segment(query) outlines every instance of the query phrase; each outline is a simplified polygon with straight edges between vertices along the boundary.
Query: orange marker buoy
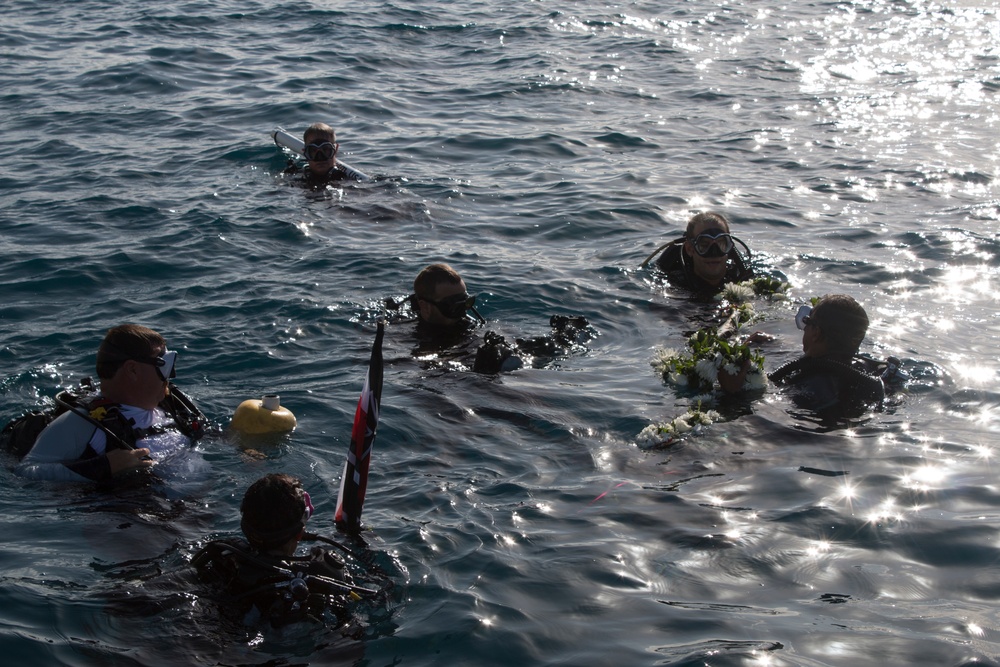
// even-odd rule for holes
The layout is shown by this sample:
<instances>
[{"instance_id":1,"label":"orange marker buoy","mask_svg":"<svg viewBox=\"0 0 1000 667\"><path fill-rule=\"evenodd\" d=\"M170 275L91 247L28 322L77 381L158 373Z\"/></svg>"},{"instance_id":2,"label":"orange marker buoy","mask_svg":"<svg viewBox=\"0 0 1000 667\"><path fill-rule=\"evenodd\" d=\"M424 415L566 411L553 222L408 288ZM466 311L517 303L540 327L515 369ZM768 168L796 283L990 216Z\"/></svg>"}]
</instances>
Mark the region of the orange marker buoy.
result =
<instances>
[{"instance_id":1,"label":"orange marker buoy","mask_svg":"<svg viewBox=\"0 0 1000 667\"><path fill-rule=\"evenodd\" d=\"M265 395L261 400L250 399L243 402L239 405L234 413L230 426L234 429L246 434L260 434L290 431L296 427L297 421L294 415L286 408L280 405L280 397L276 395Z\"/></svg>"}]
</instances>

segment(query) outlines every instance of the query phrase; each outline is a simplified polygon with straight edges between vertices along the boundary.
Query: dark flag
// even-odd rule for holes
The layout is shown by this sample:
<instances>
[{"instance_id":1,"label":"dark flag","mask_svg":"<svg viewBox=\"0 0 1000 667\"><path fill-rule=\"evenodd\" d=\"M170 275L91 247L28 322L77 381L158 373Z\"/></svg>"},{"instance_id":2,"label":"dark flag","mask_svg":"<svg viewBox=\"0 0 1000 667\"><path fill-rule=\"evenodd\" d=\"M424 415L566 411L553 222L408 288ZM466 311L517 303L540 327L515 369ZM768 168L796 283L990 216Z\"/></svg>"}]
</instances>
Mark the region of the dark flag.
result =
<instances>
[{"instance_id":1,"label":"dark flag","mask_svg":"<svg viewBox=\"0 0 1000 667\"><path fill-rule=\"evenodd\" d=\"M371 358L363 389L357 406L348 453L337 501L335 520L338 529L350 532L358 532L361 528L361 515L367 487L370 460L378 422L383 381L382 343L384 334L384 322L379 320L375 339L372 349Z\"/></svg>"}]
</instances>

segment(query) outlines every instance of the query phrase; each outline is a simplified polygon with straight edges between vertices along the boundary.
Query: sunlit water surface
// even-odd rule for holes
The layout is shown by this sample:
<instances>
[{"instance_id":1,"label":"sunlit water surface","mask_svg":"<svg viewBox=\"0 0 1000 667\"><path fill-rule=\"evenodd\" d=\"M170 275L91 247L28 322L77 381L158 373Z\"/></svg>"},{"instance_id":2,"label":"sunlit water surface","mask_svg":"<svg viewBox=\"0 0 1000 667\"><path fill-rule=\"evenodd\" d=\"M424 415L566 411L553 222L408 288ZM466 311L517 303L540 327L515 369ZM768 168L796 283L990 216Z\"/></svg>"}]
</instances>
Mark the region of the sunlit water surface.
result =
<instances>
[{"instance_id":1,"label":"sunlit water surface","mask_svg":"<svg viewBox=\"0 0 1000 667\"><path fill-rule=\"evenodd\" d=\"M153 326L181 351L179 382L222 427L240 401L274 391L300 420L294 434L250 442L229 434L207 439L153 484L112 492L19 479L4 465L0 490L3 526L0 638L5 664L726 665L1000 664L1000 491L997 486L1000 91L1000 21L994 4L981 2L708 3L488 2L28 2L13 0L4 8L0 81L1 417L9 419L90 373L103 330L125 320ZM422 265L446 260L462 272L492 330L509 337L543 335L553 314L585 315L596 333L583 350L499 377L468 372L469 358L417 358L412 324L393 323L386 334L383 411L366 510L366 549L393 577L385 604L359 607L360 639L331 628L260 634L224 623L191 576L187 561L205 539L238 533L238 503L249 482L272 470L299 475L318 504L314 530L332 532L333 499L381 302L404 296ZM638 265L657 245L675 236L693 210L725 211L744 240L793 283L788 302L758 301L759 328L778 336L764 351L770 368L796 357L801 343L791 318L798 303L831 291L863 301L873 321L863 351L875 357L899 356L914 381L884 409L829 430L777 392L719 404L725 419L666 449L642 450L635 437L646 425L680 416L691 403L651 371L651 358L711 317L712 306L690 302ZM309 194L279 176L287 159L269 141L279 124L296 133L318 119L336 125L343 159L382 178Z\"/></svg>"}]
</instances>

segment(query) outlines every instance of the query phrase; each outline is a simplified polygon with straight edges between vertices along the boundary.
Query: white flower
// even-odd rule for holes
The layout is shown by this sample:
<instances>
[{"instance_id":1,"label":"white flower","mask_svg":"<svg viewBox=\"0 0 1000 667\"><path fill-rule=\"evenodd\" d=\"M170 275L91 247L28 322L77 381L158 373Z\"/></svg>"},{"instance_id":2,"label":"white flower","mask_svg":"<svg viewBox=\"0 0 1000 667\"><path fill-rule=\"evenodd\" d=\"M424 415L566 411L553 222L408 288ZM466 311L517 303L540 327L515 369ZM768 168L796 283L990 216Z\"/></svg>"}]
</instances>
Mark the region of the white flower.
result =
<instances>
[{"instance_id":1,"label":"white flower","mask_svg":"<svg viewBox=\"0 0 1000 667\"><path fill-rule=\"evenodd\" d=\"M726 284L722 292L722 298L732 303L744 303L749 301L755 297L755 291L750 280L742 283L734 283Z\"/></svg>"},{"instance_id":2,"label":"white flower","mask_svg":"<svg viewBox=\"0 0 1000 667\"><path fill-rule=\"evenodd\" d=\"M663 349L655 351L654 359L650 362L652 367L660 374L665 374L674 367L681 357L677 350L673 349Z\"/></svg>"},{"instance_id":3,"label":"white flower","mask_svg":"<svg viewBox=\"0 0 1000 667\"><path fill-rule=\"evenodd\" d=\"M755 390L764 389L767 385L767 377L760 371L755 369L748 373L744 385L744 389Z\"/></svg>"},{"instance_id":4,"label":"white flower","mask_svg":"<svg viewBox=\"0 0 1000 667\"><path fill-rule=\"evenodd\" d=\"M658 425L654 424L650 424L643 429L636 437L637 443L641 446L652 444L654 444L660 440L660 433Z\"/></svg>"},{"instance_id":5,"label":"white flower","mask_svg":"<svg viewBox=\"0 0 1000 667\"><path fill-rule=\"evenodd\" d=\"M718 374L718 365L716 360L704 358L698 361L695 366L695 371L698 376L710 385L714 382Z\"/></svg>"},{"instance_id":6,"label":"white flower","mask_svg":"<svg viewBox=\"0 0 1000 667\"><path fill-rule=\"evenodd\" d=\"M651 448L669 441L674 437L674 430L672 424L650 424L641 431L636 437L636 441L639 446L643 448Z\"/></svg>"},{"instance_id":7,"label":"white flower","mask_svg":"<svg viewBox=\"0 0 1000 667\"><path fill-rule=\"evenodd\" d=\"M698 411L702 405L711 405L715 403L716 397L715 393L707 393L696 396L691 399L691 404L697 407L692 411Z\"/></svg>"},{"instance_id":8,"label":"white flower","mask_svg":"<svg viewBox=\"0 0 1000 667\"><path fill-rule=\"evenodd\" d=\"M668 443L683 434L699 435L704 427L722 419L720 414L713 410L703 411L699 408L691 410L669 422L658 424L652 424L643 429L636 438L638 445L647 448Z\"/></svg>"},{"instance_id":9,"label":"white flower","mask_svg":"<svg viewBox=\"0 0 1000 667\"><path fill-rule=\"evenodd\" d=\"M706 413L699 411L688 413L691 422L700 425L707 425L712 423L711 419Z\"/></svg>"},{"instance_id":10,"label":"white flower","mask_svg":"<svg viewBox=\"0 0 1000 667\"><path fill-rule=\"evenodd\" d=\"M735 376L740 372L740 367L734 363L730 362L722 366L722 370L728 375Z\"/></svg>"},{"instance_id":11,"label":"white flower","mask_svg":"<svg viewBox=\"0 0 1000 667\"><path fill-rule=\"evenodd\" d=\"M694 410L685 415L687 420L700 426L709 425L721 419L721 415L717 411L711 410L706 411Z\"/></svg>"},{"instance_id":12,"label":"white flower","mask_svg":"<svg viewBox=\"0 0 1000 667\"><path fill-rule=\"evenodd\" d=\"M668 381L673 384L682 387L687 386L688 382L688 378L684 375L680 373L673 372L668 375Z\"/></svg>"},{"instance_id":13,"label":"white flower","mask_svg":"<svg viewBox=\"0 0 1000 667\"><path fill-rule=\"evenodd\" d=\"M667 365L673 363L681 357L681 354L675 349L672 348L668 349L660 349L655 351L654 356L653 365Z\"/></svg>"},{"instance_id":14,"label":"white flower","mask_svg":"<svg viewBox=\"0 0 1000 667\"><path fill-rule=\"evenodd\" d=\"M680 352L674 348L665 348L661 349L657 349L655 354L657 360L662 360L667 361L678 358L682 355Z\"/></svg>"}]
</instances>

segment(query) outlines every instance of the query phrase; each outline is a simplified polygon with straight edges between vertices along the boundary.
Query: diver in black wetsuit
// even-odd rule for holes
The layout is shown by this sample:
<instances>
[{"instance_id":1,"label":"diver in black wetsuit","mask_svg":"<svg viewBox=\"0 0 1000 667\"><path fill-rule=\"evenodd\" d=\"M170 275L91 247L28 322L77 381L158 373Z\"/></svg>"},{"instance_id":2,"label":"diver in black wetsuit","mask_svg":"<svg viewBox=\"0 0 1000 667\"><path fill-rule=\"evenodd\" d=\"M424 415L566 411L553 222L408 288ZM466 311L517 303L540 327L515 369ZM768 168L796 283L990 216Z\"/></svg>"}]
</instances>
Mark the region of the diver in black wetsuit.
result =
<instances>
[{"instance_id":1,"label":"diver in black wetsuit","mask_svg":"<svg viewBox=\"0 0 1000 667\"><path fill-rule=\"evenodd\" d=\"M301 539L317 539L339 547L336 542L305 533L305 526L313 511L311 500L297 479L285 474L269 474L252 484L244 496L241 506L241 527L246 539L214 540L201 549L192 560L201 580L221 587L225 597L223 601L228 610L236 612L248 626L267 623L276 628L298 621L321 622L327 612L334 613L339 625L347 621L346 604L359 596L375 595L377 591L355 585L342 556L317 546L312 547L308 555L296 557L295 553Z\"/></svg>"},{"instance_id":2,"label":"diver in black wetsuit","mask_svg":"<svg viewBox=\"0 0 1000 667\"><path fill-rule=\"evenodd\" d=\"M487 323L475 308L475 295L469 295L464 280L453 268L446 264L434 264L424 268L415 279L409 302L418 319L416 331L419 347L413 352L418 355L432 354L449 357L469 358L468 347L474 327ZM513 370L582 349L582 343L592 337L593 331L585 317L556 315L550 318L551 333L526 339L516 338L512 343L496 332L486 331L471 364L474 372L492 375ZM394 302L390 307L399 307Z\"/></svg>"},{"instance_id":3,"label":"diver in black wetsuit","mask_svg":"<svg viewBox=\"0 0 1000 667\"><path fill-rule=\"evenodd\" d=\"M671 285L690 290L698 296L712 297L728 283L737 283L755 277L750 250L745 243L731 234L729 230L729 222L723 214L707 211L696 215L689 220L683 236L657 248L641 265L646 267L659 252L655 267L664 273Z\"/></svg>"},{"instance_id":4,"label":"diver in black wetsuit","mask_svg":"<svg viewBox=\"0 0 1000 667\"><path fill-rule=\"evenodd\" d=\"M339 149L334 128L324 123L315 123L307 128L303 134L304 152L309 164L301 168L292 160L284 173L289 174L302 172L302 184L311 188L321 188L328 183L355 178L339 164L336 158Z\"/></svg>"},{"instance_id":5,"label":"diver in black wetsuit","mask_svg":"<svg viewBox=\"0 0 1000 667\"><path fill-rule=\"evenodd\" d=\"M861 413L886 399L886 386L901 388L908 375L900 369L900 361L892 356L884 363L857 355L870 321L864 308L849 295L824 295L814 306L802 305L796 317L796 325L803 331L802 344L803 356L776 369L767 376L773 384L785 387L796 405L814 412L824 419L836 419ZM719 379L722 389L729 394L741 392L750 365L748 361L737 375L720 372ZM771 339L770 335L756 332L747 339L751 343Z\"/></svg>"},{"instance_id":6,"label":"diver in black wetsuit","mask_svg":"<svg viewBox=\"0 0 1000 667\"><path fill-rule=\"evenodd\" d=\"M741 282L755 277L750 250L743 241L731 235L729 221L722 214L714 212L702 212L689 219L684 236L658 248L642 265L647 265L657 253L663 250L655 262L657 268L666 275L668 281L675 286L688 289L700 296L713 296L727 283Z\"/></svg>"},{"instance_id":7,"label":"diver in black wetsuit","mask_svg":"<svg viewBox=\"0 0 1000 667\"><path fill-rule=\"evenodd\" d=\"M851 296L836 294L823 296L814 307L803 306L795 322L803 330L802 347L804 356L777 369L767 376L772 383L789 387L794 402L801 407L805 407L820 413L840 413L859 410L882 401L885 396L885 387L881 378L872 373L868 363L855 357L867 331L869 320L864 308Z\"/></svg>"},{"instance_id":8,"label":"diver in black wetsuit","mask_svg":"<svg viewBox=\"0 0 1000 667\"><path fill-rule=\"evenodd\" d=\"M448 359L459 357L472 341L475 329L486 322L475 307L476 295L470 295L463 279L457 271L446 263L436 263L423 268L414 279L412 295L398 302L387 300L386 304L390 309L399 310L405 321L416 319L415 334L418 346L412 351L416 357L437 356Z\"/></svg>"}]
</instances>

